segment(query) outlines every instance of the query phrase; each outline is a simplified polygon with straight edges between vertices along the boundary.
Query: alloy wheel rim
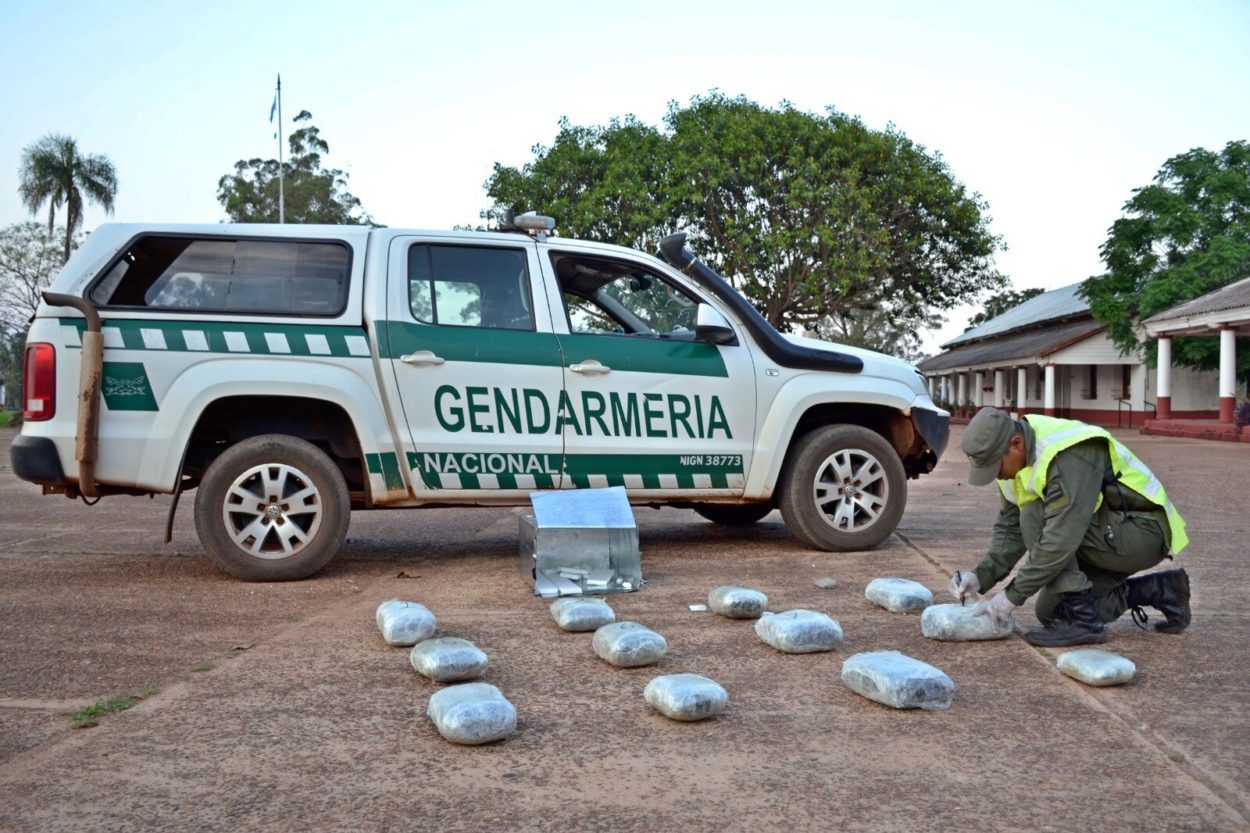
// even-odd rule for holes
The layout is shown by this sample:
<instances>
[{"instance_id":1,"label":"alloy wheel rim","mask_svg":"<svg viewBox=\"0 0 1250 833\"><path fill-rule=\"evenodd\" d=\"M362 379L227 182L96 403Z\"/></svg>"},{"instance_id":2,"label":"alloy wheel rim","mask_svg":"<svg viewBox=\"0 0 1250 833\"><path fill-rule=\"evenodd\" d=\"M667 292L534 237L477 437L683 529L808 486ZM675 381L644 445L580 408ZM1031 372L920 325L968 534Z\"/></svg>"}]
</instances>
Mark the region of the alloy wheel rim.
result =
<instances>
[{"instance_id":1,"label":"alloy wheel rim","mask_svg":"<svg viewBox=\"0 0 1250 833\"><path fill-rule=\"evenodd\" d=\"M308 475L296 468L285 464L270 463L252 467L240 474L227 489L222 515L226 531L236 547L251 556L269 560L287 558L297 555L311 543L318 531L324 514L324 506L319 490Z\"/></svg>"},{"instance_id":2,"label":"alloy wheel rim","mask_svg":"<svg viewBox=\"0 0 1250 833\"><path fill-rule=\"evenodd\" d=\"M884 512L889 500L889 486L885 469L875 455L861 449L842 449L828 456L817 468L813 483L813 499L823 521L842 533L858 533L874 525Z\"/></svg>"}]
</instances>

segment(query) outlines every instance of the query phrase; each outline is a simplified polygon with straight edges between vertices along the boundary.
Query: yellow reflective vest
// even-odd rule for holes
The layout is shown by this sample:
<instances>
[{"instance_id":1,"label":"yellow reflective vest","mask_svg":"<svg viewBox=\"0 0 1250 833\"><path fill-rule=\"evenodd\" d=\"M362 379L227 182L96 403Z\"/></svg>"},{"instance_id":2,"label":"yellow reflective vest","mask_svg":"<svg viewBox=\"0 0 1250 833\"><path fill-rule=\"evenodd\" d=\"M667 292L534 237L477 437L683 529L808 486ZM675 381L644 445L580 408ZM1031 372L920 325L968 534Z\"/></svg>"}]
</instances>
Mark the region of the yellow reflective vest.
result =
<instances>
[{"instance_id":1,"label":"yellow reflective vest","mask_svg":"<svg viewBox=\"0 0 1250 833\"><path fill-rule=\"evenodd\" d=\"M1023 467L1012 480L998 480L997 484L1005 499L1019 506L1043 498L1050 463L1059 452L1090 439L1106 439L1113 470L1119 482L1165 510L1170 532L1170 554L1180 553L1189 544L1184 521L1169 499L1160 481L1132 452L1103 429L1077 421L1036 415L1023 416L1035 432L1035 459L1032 465ZM1102 505L1101 494L1095 508Z\"/></svg>"}]
</instances>

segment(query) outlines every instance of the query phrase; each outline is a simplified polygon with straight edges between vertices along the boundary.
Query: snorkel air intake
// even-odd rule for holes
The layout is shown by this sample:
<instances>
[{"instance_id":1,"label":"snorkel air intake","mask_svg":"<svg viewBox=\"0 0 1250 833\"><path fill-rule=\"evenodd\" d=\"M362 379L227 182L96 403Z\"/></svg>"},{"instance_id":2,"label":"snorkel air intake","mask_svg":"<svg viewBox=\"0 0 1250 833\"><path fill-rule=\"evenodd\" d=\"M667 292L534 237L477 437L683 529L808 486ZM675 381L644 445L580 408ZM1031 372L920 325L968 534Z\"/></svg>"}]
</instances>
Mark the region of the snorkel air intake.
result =
<instances>
[{"instance_id":1,"label":"snorkel air intake","mask_svg":"<svg viewBox=\"0 0 1250 833\"><path fill-rule=\"evenodd\" d=\"M687 233L679 232L665 237L659 244L661 255L668 264L692 277L732 309L767 356L778 365L796 369L858 373L863 369L863 361L858 357L831 350L815 349L794 344L785 338L740 294L713 270L693 255L685 246Z\"/></svg>"}]
</instances>

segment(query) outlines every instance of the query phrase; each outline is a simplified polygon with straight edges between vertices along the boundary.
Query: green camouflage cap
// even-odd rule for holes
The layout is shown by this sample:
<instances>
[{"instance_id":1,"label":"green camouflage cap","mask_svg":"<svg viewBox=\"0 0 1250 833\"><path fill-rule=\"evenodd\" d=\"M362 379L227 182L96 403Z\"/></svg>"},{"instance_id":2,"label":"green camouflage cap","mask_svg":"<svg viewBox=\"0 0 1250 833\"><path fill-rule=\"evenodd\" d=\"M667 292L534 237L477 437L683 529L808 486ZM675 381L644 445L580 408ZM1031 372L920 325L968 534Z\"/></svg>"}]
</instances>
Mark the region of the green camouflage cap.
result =
<instances>
[{"instance_id":1,"label":"green camouflage cap","mask_svg":"<svg viewBox=\"0 0 1250 833\"><path fill-rule=\"evenodd\" d=\"M969 423L963 435L962 450L971 460L971 470L968 481L971 485L978 486L986 485L997 479L1003 456L1007 453L1011 439L1015 432L1015 422L1007 413L992 407L985 407L976 414Z\"/></svg>"}]
</instances>

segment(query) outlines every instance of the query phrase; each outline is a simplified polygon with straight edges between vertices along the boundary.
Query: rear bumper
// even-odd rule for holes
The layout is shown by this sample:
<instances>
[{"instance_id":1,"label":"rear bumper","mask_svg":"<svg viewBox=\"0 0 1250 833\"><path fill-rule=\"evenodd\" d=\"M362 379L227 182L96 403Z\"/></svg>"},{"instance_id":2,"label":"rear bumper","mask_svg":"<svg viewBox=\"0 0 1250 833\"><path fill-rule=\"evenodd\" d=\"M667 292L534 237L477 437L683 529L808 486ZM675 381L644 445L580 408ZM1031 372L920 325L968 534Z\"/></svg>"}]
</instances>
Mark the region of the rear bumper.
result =
<instances>
[{"instance_id":1,"label":"rear bumper","mask_svg":"<svg viewBox=\"0 0 1250 833\"><path fill-rule=\"evenodd\" d=\"M54 441L47 437L35 437L20 435L14 439L10 452L11 467L16 476L26 481L43 485L65 485L67 482Z\"/></svg>"}]
</instances>

